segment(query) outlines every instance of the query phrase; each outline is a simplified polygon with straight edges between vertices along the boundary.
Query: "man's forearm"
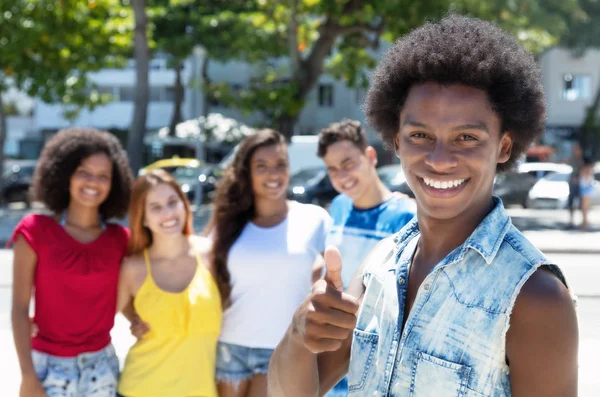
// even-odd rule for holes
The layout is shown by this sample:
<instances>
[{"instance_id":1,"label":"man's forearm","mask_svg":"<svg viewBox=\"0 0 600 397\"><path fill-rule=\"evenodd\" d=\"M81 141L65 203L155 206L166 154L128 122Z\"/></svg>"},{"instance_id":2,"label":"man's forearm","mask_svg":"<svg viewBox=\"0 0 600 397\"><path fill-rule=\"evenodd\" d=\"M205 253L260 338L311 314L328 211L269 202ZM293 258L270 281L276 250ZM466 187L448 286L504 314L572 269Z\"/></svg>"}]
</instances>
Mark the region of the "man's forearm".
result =
<instances>
[{"instance_id":1,"label":"man's forearm","mask_svg":"<svg viewBox=\"0 0 600 397\"><path fill-rule=\"evenodd\" d=\"M319 392L319 380L317 359L317 355L309 351L299 340L295 338L291 326L274 352L270 362L268 376L268 397L297 397L318 396Z\"/></svg>"}]
</instances>

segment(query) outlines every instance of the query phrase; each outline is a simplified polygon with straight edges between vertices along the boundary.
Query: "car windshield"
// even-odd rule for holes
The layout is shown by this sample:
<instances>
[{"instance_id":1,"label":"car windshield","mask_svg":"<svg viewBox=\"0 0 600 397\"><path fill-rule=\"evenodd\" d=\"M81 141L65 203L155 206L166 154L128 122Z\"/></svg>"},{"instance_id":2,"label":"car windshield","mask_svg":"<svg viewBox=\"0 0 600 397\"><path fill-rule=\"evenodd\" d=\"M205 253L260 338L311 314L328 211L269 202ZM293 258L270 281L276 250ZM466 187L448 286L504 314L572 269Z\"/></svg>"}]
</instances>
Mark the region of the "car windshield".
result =
<instances>
[{"instance_id":1,"label":"car windshield","mask_svg":"<svg viewBox=\"0 0 600 397\"><path fill-rule=\"evenodd\" d=\"M312 186L320 182L327 170L320 168L313 168L309 169L302 170L292 176L290 180L290 186L294 186L303 185Z\"/></svg>"},{"instance_id":2,"label":"car windshield","mask_svg":"<svg viewBox=\"0 0 600 397\"><path fill-rule=\"evenodd\" d=\"M405 180L403 172L401 167L389 167L391 168L386 168L378 170L378 174L382 182L386 185L393 185L401 183Z\"/></svg>"},{"instance_id":3,"label":"car windshield","mask_svg":"<svg viewBox=\"0 0 600 397\"><path fill-rule=\"evenodd\" d=\"M553 173L545 177L546 180L556 182L568 182L570 175L571 174L561 173Z\"/></svg>"}]
</instances>

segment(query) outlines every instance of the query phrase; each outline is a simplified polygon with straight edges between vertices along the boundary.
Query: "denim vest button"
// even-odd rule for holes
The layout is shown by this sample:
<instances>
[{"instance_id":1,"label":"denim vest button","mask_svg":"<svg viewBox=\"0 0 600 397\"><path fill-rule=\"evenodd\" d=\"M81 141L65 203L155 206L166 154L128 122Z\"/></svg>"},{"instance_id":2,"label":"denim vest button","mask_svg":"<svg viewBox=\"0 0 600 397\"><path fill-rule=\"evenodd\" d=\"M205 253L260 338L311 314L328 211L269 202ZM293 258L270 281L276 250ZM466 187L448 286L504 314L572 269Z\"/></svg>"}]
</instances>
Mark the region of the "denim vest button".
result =
<instances>
[{"instance_id":1,"label":"denim vest button","mask_svg":"<svg viewBox=\"0 0 600 397\"><path fill-rule=\"evenodd\" d=\"M398 283L402 285L405 284L405 279L401 277L398 279Z\"/></svg>"},{"instance_id":2,"label":"denim vest button","mask_svg":"<svg viewBox=\"0 0 600 397\"><path fill-rule=\"evenodd\" d=\"M429 285L428 283L424 285L424 287L425 291L429 291L430 287L430 283Z\"/></svg>"}]
</instances>

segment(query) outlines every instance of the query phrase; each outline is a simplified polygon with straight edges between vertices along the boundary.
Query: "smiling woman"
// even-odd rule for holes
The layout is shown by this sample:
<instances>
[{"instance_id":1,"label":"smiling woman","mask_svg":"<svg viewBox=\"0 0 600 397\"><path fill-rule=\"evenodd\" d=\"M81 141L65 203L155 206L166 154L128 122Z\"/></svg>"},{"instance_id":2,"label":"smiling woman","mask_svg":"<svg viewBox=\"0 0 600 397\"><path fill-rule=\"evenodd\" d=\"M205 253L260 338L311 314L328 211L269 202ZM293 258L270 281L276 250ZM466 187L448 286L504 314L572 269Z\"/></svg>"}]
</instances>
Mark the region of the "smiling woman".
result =
<instances>
[{"instance_id":1,"label":"smiling woman","mask_svg":"<svg viewBox=\"0 0 600 397\"><path fill-rule=\"evenodd\" d=\"M53 213L49 216L38 214L26 216L14 230L14 280L12 312L13 330L22 373L21 396L34 396L52 395L57 396L112 395L116 393L119 363L110 341L110 331L114 323L117 287L120 264L126 253L128 230L119 225L108 223L108 219L124 216L131 189L132 177L126 156L116 137L109 133L91 129L74 128L58 132L44 147L33 180L34 198L44 204ZM29 311L32 290L35 290L35 323L38 329L37 335L32 338Z\"/></svg>"}]
</instances>

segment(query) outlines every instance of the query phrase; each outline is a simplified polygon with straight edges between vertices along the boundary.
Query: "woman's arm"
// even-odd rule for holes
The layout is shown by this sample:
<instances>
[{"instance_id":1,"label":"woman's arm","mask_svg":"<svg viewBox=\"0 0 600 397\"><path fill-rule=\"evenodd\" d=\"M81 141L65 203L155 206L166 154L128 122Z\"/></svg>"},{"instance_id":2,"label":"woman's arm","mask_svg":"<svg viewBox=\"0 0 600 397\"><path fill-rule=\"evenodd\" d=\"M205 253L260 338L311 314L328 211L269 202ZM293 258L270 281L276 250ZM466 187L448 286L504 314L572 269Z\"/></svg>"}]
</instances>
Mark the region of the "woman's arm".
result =
<instances>
[{"instance_id":1,"label":"woman's arm","mask_svg":"<svg viewBox=\"0 0 600 397\"><path fill-rule=\"evenodd\" d=\"M22 378L21 395L29 393L32 395L44 395L44 391L37 377L32 358L31 335L31 323L29 315L30 302L32 293L33 283L37 265L38 258L36 253L23 237L19 235L16 239L13 252L14 253L13 266L13 283L12 306L11 312L13 336L22 374Z\"/></svg>"},{"instance_id":2,"label":"woman's arm","mask_svg":"<svg viewBox=\"0 0 600 397\"><path fill-rule=\"evenodd\" d=\"M132 282L131 278L132 276L132 264L129 258L125 258L122 263L119 276L117 296L117 304L116 311L117 313L122 312L129 321L131 321L130 314L134 312L132 303L133 295L130 286Z\"/></svg>"}]
</instances>

